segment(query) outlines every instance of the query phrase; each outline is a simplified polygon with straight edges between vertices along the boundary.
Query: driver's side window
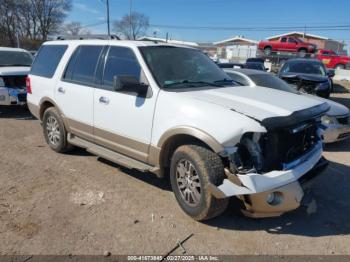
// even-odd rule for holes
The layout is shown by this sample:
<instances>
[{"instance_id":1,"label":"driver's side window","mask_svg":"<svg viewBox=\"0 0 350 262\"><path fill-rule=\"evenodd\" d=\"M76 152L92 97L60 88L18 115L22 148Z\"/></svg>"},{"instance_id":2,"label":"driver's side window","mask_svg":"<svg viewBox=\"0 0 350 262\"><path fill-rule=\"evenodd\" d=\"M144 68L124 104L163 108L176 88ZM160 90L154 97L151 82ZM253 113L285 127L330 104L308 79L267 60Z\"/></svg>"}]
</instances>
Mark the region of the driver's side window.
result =
<instances>
[{"instance_id":1,"label":"driver's side window","mask_svg":"<svg viewBox=\"0 0 350 262\"><path fill-rule=\"evenodd\" d=\"M285 37L281 39L281 42L285 43L286 41L287 43L287 37L286 39Z\"/></svg>"},{"instance_id":2,"label":"driver's side window","mask_svg":"<svg viewBox=\"0 0 350 262\"><path fill-rule=\"evenodd\" d=\"M120 47L112 46L109 50L107 56L103 77L103 88L109 90L113 90L113 82L114 76L134 76L136 79L141 80L141 67L134 53L130 48L124 47Z\"/></svg>"}]
</instances>

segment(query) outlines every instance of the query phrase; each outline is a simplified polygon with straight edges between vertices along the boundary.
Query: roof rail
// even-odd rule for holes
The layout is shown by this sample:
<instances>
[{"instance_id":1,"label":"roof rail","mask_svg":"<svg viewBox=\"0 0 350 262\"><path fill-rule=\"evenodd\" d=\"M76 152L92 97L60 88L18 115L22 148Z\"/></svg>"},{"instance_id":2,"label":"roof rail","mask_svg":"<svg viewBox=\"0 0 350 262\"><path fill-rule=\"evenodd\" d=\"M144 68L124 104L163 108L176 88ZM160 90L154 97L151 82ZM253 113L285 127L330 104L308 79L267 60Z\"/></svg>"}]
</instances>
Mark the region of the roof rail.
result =
<instances>
[{"instance_id":1,"label":"roof rail","mask_svg":"<svg viewBox=\"0 0 350 262\"><path fill-rule=\"evenodd\" d=\"M95 34L93 35L65 35L59 36L55 39L58 40L83 40L90 39L107 40L120 40L120 38L116 35L109 35L99 34Z\"/></svg>"}]
</instances>

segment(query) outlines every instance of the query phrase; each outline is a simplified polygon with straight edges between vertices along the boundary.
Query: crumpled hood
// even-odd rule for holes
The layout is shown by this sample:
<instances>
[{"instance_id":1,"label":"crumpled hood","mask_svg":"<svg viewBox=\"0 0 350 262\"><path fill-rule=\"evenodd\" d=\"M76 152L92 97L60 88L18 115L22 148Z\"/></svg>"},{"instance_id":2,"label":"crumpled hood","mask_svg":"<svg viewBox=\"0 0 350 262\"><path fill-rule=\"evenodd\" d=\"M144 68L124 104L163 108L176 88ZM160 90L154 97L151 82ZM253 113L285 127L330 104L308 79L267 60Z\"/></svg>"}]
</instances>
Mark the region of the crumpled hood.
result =
<instances>
[{"instance_id":1,"label":"crumpled hood","mask_svg":"<svg viewBox=\"0 0 350 262\"><path fill-rule=\"evenodd\" d=\"M5 76L22 75L28 75L30 70L30 67L26 67L14 66L12 66L7 67L0 67L0 76Z\"/></svg>"},{"instance_id":2,"label":"crumpled hood","mask_svg":"<svg viewBox=\"0 0 350 262\"><path fill-rule=\"evenodd\" d=\"M328 76L325 76L313 74L292 73L286 73L288 74L283 74L282 73L281 78L287 81L290 80L302 80L309 81L317 83L325 82L328 81Z\"/></svg>"},{"instance_id":3,"label":"crumpled hood","mask_svg":"<svg viewBox=\"0 0 350 262\"><path fill-rule=\"evenodd\" d=\"M324 104L324 102L302 95L285 92L269 88L262 87L232 86L233 87L216 88L205 90L182 92L180 93L186 96L190 96L195 99L215 104L240 113L260 121L268 118L288 116L297 111L299 111Z\"/></svg>"}]
</instances>

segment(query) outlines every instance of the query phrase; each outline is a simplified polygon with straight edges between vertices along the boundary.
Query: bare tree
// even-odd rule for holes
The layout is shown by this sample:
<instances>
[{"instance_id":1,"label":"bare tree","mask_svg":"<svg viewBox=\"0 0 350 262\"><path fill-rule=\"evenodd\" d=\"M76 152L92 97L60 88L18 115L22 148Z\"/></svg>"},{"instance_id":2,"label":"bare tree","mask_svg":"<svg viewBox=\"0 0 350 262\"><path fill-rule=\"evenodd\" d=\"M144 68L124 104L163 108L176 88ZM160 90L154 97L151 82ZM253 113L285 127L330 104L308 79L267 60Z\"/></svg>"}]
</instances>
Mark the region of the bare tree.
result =
<instances>
[{"instance_id":1,"label":"bare tree","mask_svg":"<svg viewBox=\"0 0 350 262\"><path fill-rule=\"evenodd\" d=\"M90 31L82 27L82 26L80 22L72 22L65 24L62 29L62 33L75 36L78 35L85 35L90 34Z\"/></svg>"},{"instance_id":2,"label":"bare tree","mask_svg":"<svg viewBox=\"0 0 350 262\"><path fill-rule=\"evenodd\" d=\"M4 45L15 46L17 37L21 39L21 41L35 43L37 44L47 40L48 35L58 32L67 14L71 7L71 0L0 0L0 44Z\"/></svg>"},{"instance_id":3,"label":"bare tree","mask_svg":"<svg viewBox=\"0 0 350 262\"><path fill-rule=\"evenodd\" d=\"M124 38L134 40L144 35L146 32L149 26L149 17L144 14L136 12L132 12L131 15L127 15L123 16L120 20L114 22L113 25L114 31L116 31L116 33L121 34Z\"/></svg>"}]
</instances>

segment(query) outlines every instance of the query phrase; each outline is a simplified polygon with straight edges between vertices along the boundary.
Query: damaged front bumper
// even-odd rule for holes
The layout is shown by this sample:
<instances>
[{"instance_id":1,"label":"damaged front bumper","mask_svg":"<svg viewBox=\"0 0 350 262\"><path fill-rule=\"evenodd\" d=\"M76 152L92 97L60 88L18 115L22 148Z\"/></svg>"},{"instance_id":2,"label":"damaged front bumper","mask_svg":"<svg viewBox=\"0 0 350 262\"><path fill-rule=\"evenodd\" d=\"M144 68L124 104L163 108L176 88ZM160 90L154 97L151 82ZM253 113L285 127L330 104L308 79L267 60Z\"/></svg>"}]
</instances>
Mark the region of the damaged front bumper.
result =
<instances>
[{"instance_id":1,"label":"damaged front bumper","mask_svg":"<svg viewBox=\"0 0 350 262\"><path fill-rule=\"evenodd\" d=\"M25 89L19 88L14 88L0 87L0 105L25 105L27 101L26 96L27 98L27 94Z\"/></svg>"},{"instance_id":2,"label":"damaged front bumper","mask_svg":"<svg viewBox=\"0 0 350 262\"><path fill-rule=\"evenodd\" d=\"M350 124L345 125L343 124L338 124L340 123L337 124L327 125L327 127L325 131L323 133L323 137L324 143L332 143L340 141L346 139L350 137Z\"/></svg>"},{"instance_id":3,"label":"damaged front bumper","mask_svg":"<svg viewBox=\"0 0 350 262\"><path fill-rule=\"evenodd\" d=\"M315 173L315 171L320 172L326 167L326 162L322 157L322 141L315 145L313 149L308 152L298 159L285 165L286 170L278 171L273 171L263 174L252 173L244 174L233 174L226 169L227 180L226 178L221 185L217 186L212 185L211 190L215 197L220 198L235 196L239 197L244 203L246 207L244 214L253 217L265 217L278 216L286 212L298 208L303 197L303 191L301 185L302 178Z\"/></svg>"}]
</instances>

